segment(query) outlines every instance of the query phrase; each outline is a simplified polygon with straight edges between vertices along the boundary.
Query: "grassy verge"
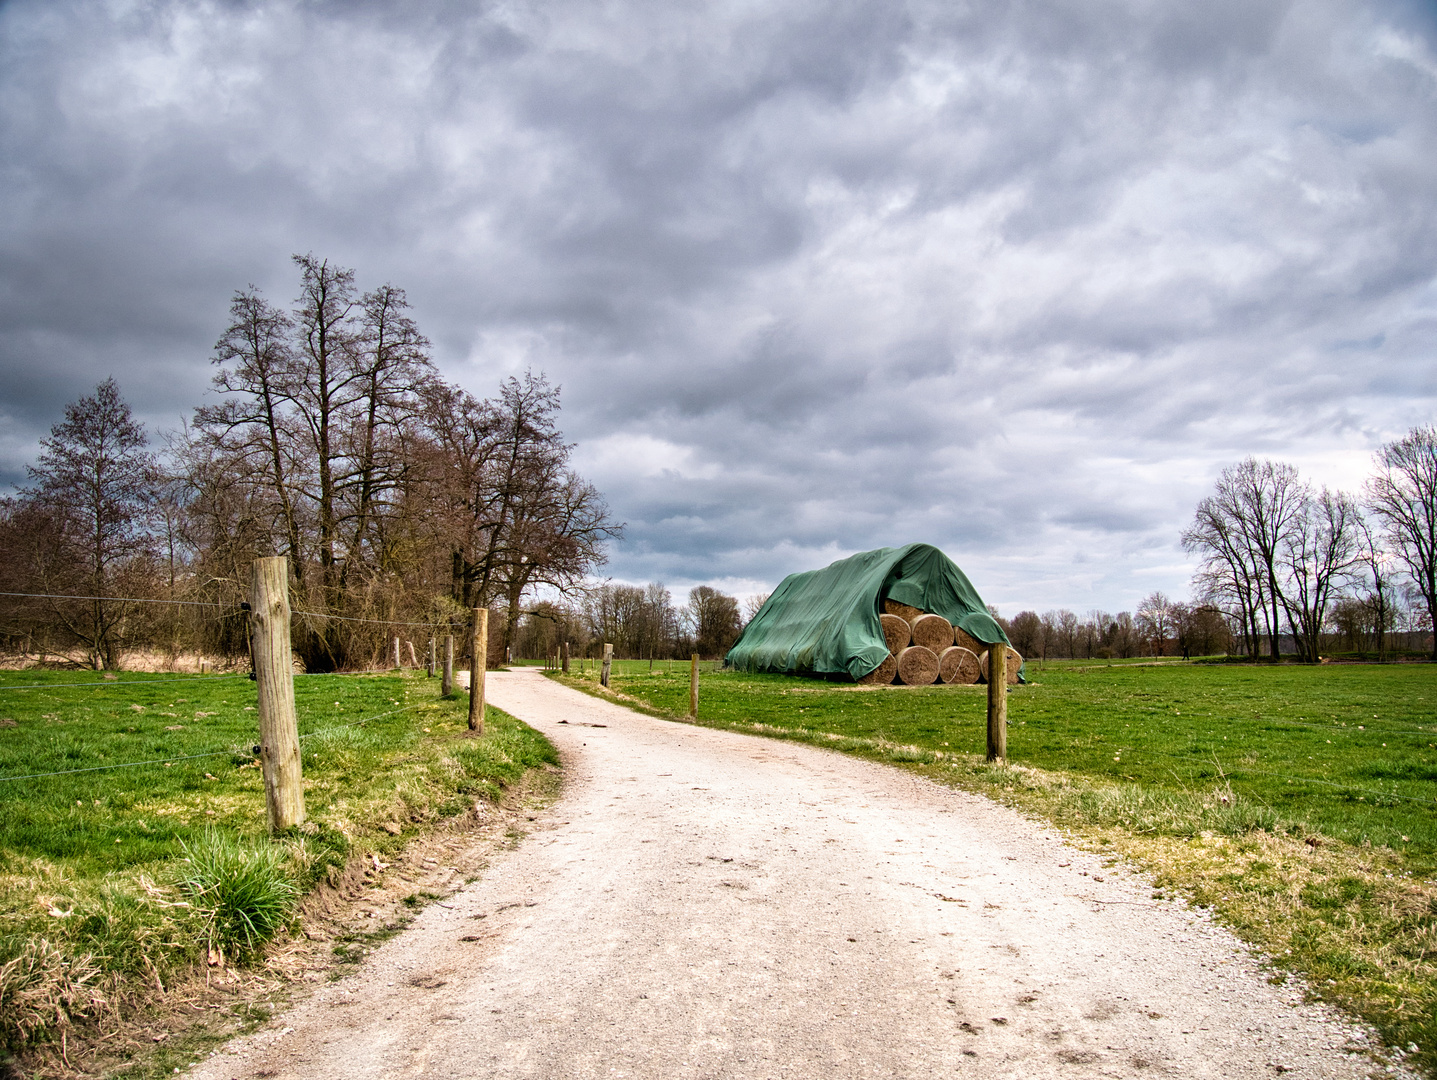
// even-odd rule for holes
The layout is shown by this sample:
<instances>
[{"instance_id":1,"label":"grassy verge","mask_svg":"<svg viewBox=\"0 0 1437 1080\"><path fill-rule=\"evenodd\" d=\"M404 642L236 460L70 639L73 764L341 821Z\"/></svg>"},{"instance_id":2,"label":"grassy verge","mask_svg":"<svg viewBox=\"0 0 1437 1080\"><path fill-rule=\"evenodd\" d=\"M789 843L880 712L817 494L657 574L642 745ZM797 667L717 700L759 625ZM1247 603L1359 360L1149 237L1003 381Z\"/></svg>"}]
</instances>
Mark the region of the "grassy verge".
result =
<instances>
[{"instance_id":1,"label":"grassy verge","mask_svg":"<svg viewBox=\"0 0 1437 1080\"><path fill-rule=\"evenodd\" d=\"M302 829L276 843L266 838L263 781L251 748L256 740L255 685L242 678L122 674L115 680L71 673L0 673L0 1047L12 1051L72 1030L74 1023L103 1024L143 1006L151 991L207 963L244 964L290 923L298 899L317 882L331 880L360 853L392 854L427 826L498 795L534 767L558 762L547 739L493 708L485 736L473 737L466 727L466 698L441 699L436 681L401 674L300 676L296 680L308 821Z\"/></svg>"},{"instance_id":2,"label":"grassy verge","mask_svg":"<svg viewBox=\"0 0 1437 1080\"><path fill-rule=\"evenodd\" d=\"M1165 895L1180 894L1205 907L1284 968L1305 977L1315 993L1371 1021L1397 1053L1433 1072L1437 1057L1437 776L1437 665L1240 668L1178 663L1159 665L1071 665L1029 671L1034 685L1014 688L1010 698L1009 765L983 764L985 687L867 688L774 676L722 672L702 676L700 724L818 744L912 769L943 783L975 790L1054 822L1087 842L1152 872ZM655 714L681 718L688 708L688 671L648 671L647 662L618 662L611 681L613 692ZM566 680L595 691L594 674Z\"/></svg>"}]
</instances>

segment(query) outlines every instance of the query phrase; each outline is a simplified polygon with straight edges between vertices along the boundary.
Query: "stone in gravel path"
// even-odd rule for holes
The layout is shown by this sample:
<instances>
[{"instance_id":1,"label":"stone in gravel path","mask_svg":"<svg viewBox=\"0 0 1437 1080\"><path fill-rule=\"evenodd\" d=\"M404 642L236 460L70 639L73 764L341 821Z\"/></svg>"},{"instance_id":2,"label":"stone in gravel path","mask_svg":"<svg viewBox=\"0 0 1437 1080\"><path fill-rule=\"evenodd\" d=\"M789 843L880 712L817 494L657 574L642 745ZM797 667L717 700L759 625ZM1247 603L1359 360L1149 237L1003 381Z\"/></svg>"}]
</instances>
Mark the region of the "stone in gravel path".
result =
<instances>
[{"instance_id":1,"label":"stone in gravel path","mask_svg":"<svg viewBox=\"0 0 1437 1080\"><path fill-rule=\"evenodd\" d=\"M565 759L567 788L520 847L496 858L488 873L376 952L362 970L328 987L195 1070L202 1077L830 1078L1009 1077L1363 1077L1374 1069L1370 1060L1344 1050L1366 1036L1328 1009L1302 1004L1295 990L1272 986L1236 940L1183 906L1152 900L1146 884L1064 844L1055 831L981 798L940 787L907 773L816 749L652 719L559 686L531 669L490 675L488 699L553 738Z\"/></svg>"}]
</instances>

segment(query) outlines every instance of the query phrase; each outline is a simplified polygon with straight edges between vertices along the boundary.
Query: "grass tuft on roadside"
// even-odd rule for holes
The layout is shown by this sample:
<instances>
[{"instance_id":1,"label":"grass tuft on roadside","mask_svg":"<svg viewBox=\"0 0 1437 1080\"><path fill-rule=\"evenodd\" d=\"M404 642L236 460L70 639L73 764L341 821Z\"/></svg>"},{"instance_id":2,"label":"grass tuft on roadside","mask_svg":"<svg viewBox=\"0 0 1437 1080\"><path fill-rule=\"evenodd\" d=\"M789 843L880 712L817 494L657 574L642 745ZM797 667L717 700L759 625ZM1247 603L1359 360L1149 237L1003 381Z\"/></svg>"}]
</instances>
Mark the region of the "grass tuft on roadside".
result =
<instances>
[{"instance_id":1,"label":"grass tuft on roadside","mask_svg":"<svg viewBox=\"0 0 1437 1080\"><path fill-rule=\"evenodd\" d=\"M288 923L300 895L287 851L273 844L248 842L210 828L197 839L179 843L183 853L175 883L208 926L210 955L219 963L224 955L242 961L250 958Z\"/></svg>"}]
</instances>

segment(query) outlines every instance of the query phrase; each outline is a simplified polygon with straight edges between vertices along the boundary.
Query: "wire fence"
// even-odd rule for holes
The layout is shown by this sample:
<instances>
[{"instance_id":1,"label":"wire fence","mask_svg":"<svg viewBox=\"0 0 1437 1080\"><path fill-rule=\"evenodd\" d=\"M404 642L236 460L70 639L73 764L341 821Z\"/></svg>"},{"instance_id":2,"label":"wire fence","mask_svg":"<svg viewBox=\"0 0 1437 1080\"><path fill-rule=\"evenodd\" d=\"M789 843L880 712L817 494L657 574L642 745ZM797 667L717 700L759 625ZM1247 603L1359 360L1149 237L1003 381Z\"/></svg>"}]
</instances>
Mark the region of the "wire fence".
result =
<instances>
[{"instance_id":1,"label":"wire fence","mask_svg":"<svg viewBox=\"0 0 1437 1080\"><path fill-rule=\"evenodd\" d=\"M205 681L238 680L252 681L252 676L247 674L238 675L211 675L189 676L160 679L104 679L93 681L70 683L43 683L0 686L0 691L82 687L93 689L108 689L122 686L126 688L180 682Z\"/></svg>"},{"instance_id":2,"label":"wire fence","mask_svg":"<svg viewBox=\"0 0 1437 1080\"><path fill-rule=\"evenodd\" d=\"M153 604L198 607L226 610L230 618L248 609L248 602L238 602L227 604L211 601L193 601L157 598L113 597L70 594L40 594L16 592L0 592L2 597L119 603ZM461 625L459 620L450 618L425 621L417 621L349 616L326 612L316 612L291 608L291 615L348 622L399 627L422 627L436 630Z\"/></svg>"},{"instance_id":3,"label":"wire fence","mask_svg":"<svg viewBox=\"0 0 1437 1080\"><path fill-rule=\"evenodd\" d=\"M244 754L243 747L232 747L227 749L138 761L25 774L0 776L0 783L44 778L149 766L169 766L176 762L228 756L232 757ZM428 702L421 702L329 727L299 736L300 741L337 731L360 726L374 721L425 707Z\"/></svg>"},{"instance_id":4,"label":"wire fence","mask_svg":"<svg viewBox=\"0 0 1437 1080\"><path fill-rule=\"evenodd\" d=\"M184 676L160 679L105 679L66 683L38 683L0 686L0 692L25 690L130 688L182 682L253 680L253 674ZM1265 776L1298 784L1311 784L1383 799L1395 799L1426 805L1428 799L1306 776L1255 768L1247 765L1221 765L1214 752L1214 766L1221 775ZM219 756L231 756L242 751L231 749L181 756L0 777L2 782L160 765ZM224 610L231 616L247 608L213 602L124 597L0 592L0 596L38 599L167 604ZM419 627L438 632L454 625L448 621L428 622L368 618L292 609L293 616L397 627ZM1367 725L1325 724L1275 718L1258 718L1253 722L1272 727L1288 727L1352 735L1368 731ZM422 707L416 704L303 734L301 741L335 731L351 728ZM1138 756L1157 757L1193 765L1192 755L1174 754L1133 745L1115 746L1111 748ZM1372 733L1391 735L1407 734L1426 736L1437 733L1437 728L1393 728L1374 725ZM574 657L574 663L582 670L600 667L597 658ZM662 671L671 672L677 664L687 669L688 660L658 660ZM645 660L616 660L615 668L644 664ZM716 671L721 668L718 662L700 662L700 670ZM341 673L323 673L323 677L333 677ZM551 665L553 657L540 662Z\"/></svg>"}]
</instances>

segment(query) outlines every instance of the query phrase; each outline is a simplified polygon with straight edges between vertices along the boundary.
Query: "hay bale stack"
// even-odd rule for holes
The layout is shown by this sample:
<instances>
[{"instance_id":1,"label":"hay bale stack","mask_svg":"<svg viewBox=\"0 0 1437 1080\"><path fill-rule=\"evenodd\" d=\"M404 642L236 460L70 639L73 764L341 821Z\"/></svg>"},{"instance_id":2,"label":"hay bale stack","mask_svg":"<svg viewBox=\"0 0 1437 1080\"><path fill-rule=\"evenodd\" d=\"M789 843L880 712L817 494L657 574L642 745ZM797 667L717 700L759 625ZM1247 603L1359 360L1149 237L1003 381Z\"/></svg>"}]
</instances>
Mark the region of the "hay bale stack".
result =
<instances>
[{"instance_id":1,"label":"hay bale stack","mask_svg":"<svg viewBox=\"0 0 1437 1080\"><path fill-rule=\"evenodd\" d=\"M869 685L887 685L893 682L898 672L898 658L891 652L880 665L873 671L857 680L858 684Z\"/></svg>"},{"instance_id":2,"label":"hay bale stack","mask_svg":"<svg viewBox=\"0 0 1437 1080\"><path fill-rule=\"evenodd\" d=\"M934 614L924 614L912 621L913 643L927 648L937 656L954 643L954 629L951 623L940 615Z\"/></svg>"},{"instance_id":3,"label":"hay bale stack","mask_svg":"<svg viewBox=\"0 0 1437 1080\"><path fill-rule=\"evenodd\" d=\"M1010 647L1006 649L1007 684L1012 685L1017 684L1019 671L1024 660L1018 652ZM979 658L981 676L986 680L988 679L989 653L985 651ZM1003 646L994 646L999 649Z\"/></svg>"},{"instance_id":4,"label":"hay bale stack","mask_svg":"<svg viewBox=\"0 0 1437 1080\"><path fill-rule=\"evenodd\" d=\"M904 619L911 624L924 613L919 609L890 599L885 598L883 602L883 609L885 613L896 615Z\"/></svg>"},{"instance_id":5,"label":"hay bale stack","mask_svg":"<svg viewBox=\"0 0 1437 1080\"><path fill-rule=\"evenodd\" d=\"M889 651L896 656L902 649L907 647L912 641L912 634L910 625L907 620L897 615L885 613L879 616L883 632Z\"/></svg>"},{"instance_id":6,"label":"hay bale stack","mask_svg":"<svg viewBox=\"0 0 1437 1080\"><path fill-rule=\"evenodd\" d=\"M981 655L987 648L986 644L978 641L960 627L954 626L954 644L970 650L976 655Z\"/></svg>"},{"instance_id":7,"label":"hay bale stack","mask_svg":"<svg viewBox=\"0 0 1437 1080\"><path fill-rule=\"evenodd\" d=\"M974 652L961 646L953 645L944 650L939 656L939 678L943 684L971 685L977 682L980 674L979 658Z\"/></svg>"},{"instance_id":8,"label":"hay bale stack","mask_svg":"<svg viewBox=\"0 0 1437 1080\"><path fill-rule=\"evenodd\" d=\"M938 656L931 650L919 644L904 648L897 658L899 679L906 685L930 685L937 680L939 673Z\"/></svg>"}]
</instances>

